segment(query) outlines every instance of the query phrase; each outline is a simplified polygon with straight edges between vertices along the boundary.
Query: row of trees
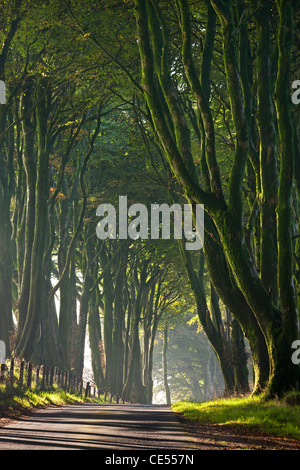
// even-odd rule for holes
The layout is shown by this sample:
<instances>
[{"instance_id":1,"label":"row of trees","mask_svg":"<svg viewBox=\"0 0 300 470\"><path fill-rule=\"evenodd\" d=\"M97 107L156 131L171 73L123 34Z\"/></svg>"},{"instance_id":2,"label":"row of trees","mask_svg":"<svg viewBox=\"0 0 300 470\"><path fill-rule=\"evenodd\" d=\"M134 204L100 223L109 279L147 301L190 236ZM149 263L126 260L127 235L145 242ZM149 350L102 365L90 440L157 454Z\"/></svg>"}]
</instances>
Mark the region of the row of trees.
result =
<instances>
[{"instance_id":1,"label":"row of trees","mask_svg":"<svg viewBox=\"0 0 300 470\"><path fill-rule=\"evenodd\" d=\"M297 35L292 31L299 18L296 2L208 1L203 2L140 0L124 2L77 2L9 0L1 3L1 33L0 78L7 86L7 103L0 106L0 335L7 345L8 353L34 362L75 369L79 377L83 372L85 339L88 331L96 385L131 400L151 403L154 341L161 321L196 309L199 322L214 351L222 371L226 393L250 391L244 336L250 345L254 375L254 393L267 389L267 396L279 395L299 385L299 367L291 361L291 345L298 336L298 206L299 186L297 129L300 121L290 100L290 83L298 71ZM119 195L127 195L129 203L187 202L206 206L204 251L190 253L177 240L99 240L96 236L96 208L102 202L117 204Z\"/></svg>"},{"instance_id":2,"label":"row of trees","mask_svg":"<svg viewBox=\"0 0 300 470\"><path fill-rule=\"evenodd\" d=\"M184 274L178 281L175 266L182 270L171 246L165 254L159 245L130 245L129 241L108 240L104 242L96 238L96 208L100 202L117 202L119 190L133 199L140 188L149 199L148 190L162 198L154 183L145 186L146 163L139 146L143 141L133 137L137 129L132 111L124 108L110 88L111 82L104 88L102 80L109 81L110 65L101 55L94 58L81 36L71 28L64 28L61 15L68 19L67 11L57 2L48 4L19 1L2 3L2 18L6 19L2 32L4 44L1 57L2 68L1 77L7 88L7 103L1 107L1 299L0 334L6 345L7 354L38 364L51 365L75 371L79 378L83 374L86 335L89 334L94 379L99 388L129 400L152 402L152 367L154 340L159 320L169 306L176 301L181 287L186 290ZM74 52L71 45L75 40L83 46ZM101 72L90 72L94 67ZM173 256L175 261L166 263Z\"/></svg>"},{"instance_id":3,"label":"row of trees","mask_svg":"<svg viewBox=\"0 0 300 470\"><path fill-rule=\"evenodd\" d=\"M153 130L163 150L165 159L192 204L203 203L206 208L206 227L205 254L212 282L219 295L241 325L251 347L256 380L255 391L267 388L267 396L282 395L285 391L299 387L299 366L291 361L291 345L299 337L296 265L294 255L298 250L297 235L298 182L297 162L298 150L297 135L298 117L292 107L290 91L293 70L292 66L299 58L297 47L298 38L294 31L295 22L299 20L296 1L262 2L237 2L215 1L207 2L204 11L199 5L183 0L176 2L176 8L171 11L166 3L137 0L135 4L144 96L150 113ZM229 163L224 174L220 159L217 118L222 108L230 139L227 152ZM208 22L202 44L196 40L199 25L197 20L203 11ZM197 173L192 143L192 132L197 136L199 145L201 176ZM179 84L172 78L176 60L182 72L182 80ZM182 101L182 90L186 90L192 105L188 112ZM195 297L200 300L201 292L192 272ZM214 82L216 72L220 83Z\"/></svg>"}]
</instances>

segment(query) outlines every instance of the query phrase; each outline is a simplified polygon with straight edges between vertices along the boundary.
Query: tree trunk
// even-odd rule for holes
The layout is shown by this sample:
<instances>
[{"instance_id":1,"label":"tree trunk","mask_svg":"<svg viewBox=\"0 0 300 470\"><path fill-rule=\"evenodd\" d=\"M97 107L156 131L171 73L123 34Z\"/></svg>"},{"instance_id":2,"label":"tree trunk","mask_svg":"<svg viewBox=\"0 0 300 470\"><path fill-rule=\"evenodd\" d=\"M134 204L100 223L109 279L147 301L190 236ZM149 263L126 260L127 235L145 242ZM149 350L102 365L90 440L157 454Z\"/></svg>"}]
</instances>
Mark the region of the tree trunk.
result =
<instances>
[{"instance_id":1,"label":"tree trunk","mask_svg":"<svg viewBox=\"0 0 300 470\"><path fill-rule=\"evenodd\" d=\"M112 275L110 267L107 267L108 263L108 258L104 246L100 253L101 267L105 272L103 276L103 292L104 314L103 334L104 338L105 362L105 378L106 384L109 390L111 390L113 374L112 376L113 358L113 345L112 341L113 327L113 294Z\"/></svg>"},{"instance_id":2,"label":"tree trunk","mask_svg":"<svg viewBox=\"0 0 300 470\"><path fill-rule=\"evenodd\" d=\"M206 297L203 285L204 265L204 257L202 253L200 253L200 266L199 273L196 273L193 266L189 252L185 251L182 242L180 245L184 264L185 264L195 299L200 323L204 330L211 345L215 352L221 367L225 384L225 394L230 396L234 391L234 378L231 353L229 345L224 335L221 330L222 328L220 315L217 317L212 311L212 316L207 306Z\"/></svg>"},{"instance_id":3,"label":"tree trunk","mask_svg":"<svg viewBox=\"0 0 300 470\"><path fill-rule=\"evenodd\" d=\"M130 333L128 365L128 370L125 383L122 392L122 399L127 400L133 399L136 402L145 403L147 402L143 385L142 370L141 355L139 337L139 326L142 308L142 303L147 290L145 285L147 274L147 263L144 264L140 274L140 282L136 281L136 294L130 320Z\"/></svg>"},{"instance_id":4,"label":"tree trunk","mask_svg":"<svg viewBox=\"0 0 300 470\"><path fill-rule=\"evenodd\" d=\"M294 23L294 6L296 2L279 0L277 4L279 16L278 43L279 56L278 61L278 71L275 89L275 101L279 134L280 154L280 168L277 217L278 263L278 282L281 311L282 315L280 325L276 324L271 329L272 335L270 347L272 353L271 374L268 392L269 396L281 395L286 391L296 388L300 388L300 366L293 363L290 357L290 349L293 342L299 336L298 325L298 315L295 296L293 273L292 219L292 192L294 173L294 128L291 116L291 102L289 88L291 73L291 46L293 41Z\"/></svg>"},{"instance_id":5,"label":"tree trunk","mask_svg":"<svg viewBox=\"0 0 300 470\"><path fill-rule=\"evenodd\" d=\"M270 36L270 6L266 5L256 16L258 36L257 67L257 84L258 122L260 149L259 159L260 163L261 190L260 197L260 213L261 217L260 224L260 277L265 288L271 294L275 306L278 302L277 271L278 262L276 228L276 210L278 199L278 177L275 128L274 121L274 105L272 97L272 86Z\"/></svg>"},{"instance_id":6,"label":"tree trunk","mask_svg":"<svg viewBox=\"0 0 300 470\"><path fill-rule=\"evenodd\" d=\"M35 206L35 218L34 237L32 249L31 264L30 293L26 318L21 336L17 345L17 355L27 360L30 360L33 352L38 346L40 336L42 303L42 294L44 286L45 278L44 256L46 245L46 232L47 228L49 185L48 174L49 152L49 144L47 132L47 112L44 84L39 83L37 89L37 97L38 103L36 109L36 114L38 145L37 172Z\"/></svg>"},{"instance_id":7,"label":"tree trunk","mask_svg":"<svg viewBox=\"0 0 300 470\"><path fill-rule=\"evenodd\" d=\"M126 309L125 294L125 287L127 282L126 277L126 271L128 251L126 247L121 253L119 259L119 265L115 283L115 295L113 316L112 349L113 366L112 371L112 391L119 397L121 396L122 390L124 383L124 343L123 336L125 328L125 313Z\"/></svg>"},{"instance_id":8,"label":"tree trunk","mask_svg":"<svg viewBox=\"0 0 300 470\"><path fill-rule=\"evenodd\" d=\"M32 117L25 117L32 106L33 101L32 96L34 88L31 80L27 80L24 87L20 102L21 116L23 116L22 127L24 143L22 159L26 177L26 188L25 225L25 239L24 254L22 266L22 273L19 298L19 315L17 343L22 333L27 313L29 299L30 289L31 257L34 237L35 217L35 200L36 178L36 167L34 151L35 132Z\"/></svg>"},{"instance_id":9,"label":"tree trunk","mask_svg":"<svg viewBox=\"0 0 300 470\"><path fill-rule=\"evenodd\" d=\"M167 324L164 328L163 335L163 346L162 353L163 373L163 380L165 392L166 399L166 403L167 405L171 405L171 399L170 390L168 382L168 374L167 359L168 339L168 327Z\"/></svg>"},{"instance_id":10,"label":"tree trunk","mask_svg":"<svg viewBox=\"0 0 300 470\"><path fill-rule=\"evenodd\" d=\"M11 340L13 340L14 328L12 314L12 256L11 233L10 210L10 204L12 193L12 188L13 180L12 180L10 155L6 154L3 146L1 144L0 157L0 241L0 303L1 307L0 324L0 339L5 342L7 357L11 352ZM0 133L5 130L7 111L6 107L2 104L0 107Z\"/></svg>"},{"instance_id":11,"label":"tree trunk","mask_svg":"<svg viewBox=\"0 0 300 470\"><path fill-rule=\"evenodd\" d=\"M250 390L249 386L247 360L247 355L245 349L244 336L241 328L237 320L233 319L231 323L231 342L232 356L233 366L235 381L235 393L240 394L244 394L249 393Z\"/></svg>"},{"instance_id":12,"label":"tree trunk","mask_svg":"<svg viewBox=\"0 0 300 470\"><path fill-rule=\"evenodd\" d=\"M83 251L82 262L83 279L82 284L82 289L79 308L79 319L76 334L76 350L74 353L76 358L75 362L75 366L77 377L82 377L84 365L85 342L86 338L86 332L89 304L91 297L91 291L93 284L92 274L95 270L92 270L92 263L95 256L94 244L92 238L92 227L91 224L85 228L83 240L85 244Z\"/></svg>"},{"instance_id":13,"label":"tree trunk","mask_svg":"<svg viewBox=\"0 0 300 470\"><path fill-rule=\"evenodd\" d=\"M218 235L210 218L206 214L205 219L205 224L208 230L211 235L206 234L204 243L205 257L206 263L210 278L220 298L240 324L247 339L251 350L254 373L254 381L253 394L259 393L266 388L269 378L269 358L265 338L256 318L248 304L242 292L237 285L225 258L223 249L218 241Z\"/></svg>"},{"instance_id":14,"label":"tree trunk","mask_svg":"<svg viewBox=\"0 0 300 470\"><path fill-rule=\"evenodd\" d=\"M104 367L104 359L103 342L101 332L101 328L99 312L99 296L98 287L96 287L92 293L89 305L88 324L89 339L91 354L92 368L95 381L99 389L105 391L106 388L103 365Z\"/></svg>"}]
</instances>

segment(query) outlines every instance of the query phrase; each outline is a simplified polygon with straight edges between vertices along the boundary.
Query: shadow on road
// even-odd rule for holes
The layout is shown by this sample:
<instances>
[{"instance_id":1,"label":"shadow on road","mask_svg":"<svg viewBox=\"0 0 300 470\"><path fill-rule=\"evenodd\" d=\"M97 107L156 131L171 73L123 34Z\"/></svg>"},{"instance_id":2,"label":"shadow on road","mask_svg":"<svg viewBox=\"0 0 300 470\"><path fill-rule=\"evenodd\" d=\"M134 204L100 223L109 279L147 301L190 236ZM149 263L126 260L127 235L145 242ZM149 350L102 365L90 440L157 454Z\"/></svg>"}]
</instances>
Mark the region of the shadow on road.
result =
<instances>
[{"instance_id":1,"label":"shadow on road","mask_svg":"<svg viewBox=\"0 0 300 470\"><path fill-rule=\"evenodd\" d=\"M192 442L179 423L174 414L168 407L143 405L86 404L53 409L42 410L0 429L0 449L9 448L26 448L30 449L47 448L80 449L118 449L122 450L131 449L187 449L192 448Z\"/></svg>"}]
</instances>

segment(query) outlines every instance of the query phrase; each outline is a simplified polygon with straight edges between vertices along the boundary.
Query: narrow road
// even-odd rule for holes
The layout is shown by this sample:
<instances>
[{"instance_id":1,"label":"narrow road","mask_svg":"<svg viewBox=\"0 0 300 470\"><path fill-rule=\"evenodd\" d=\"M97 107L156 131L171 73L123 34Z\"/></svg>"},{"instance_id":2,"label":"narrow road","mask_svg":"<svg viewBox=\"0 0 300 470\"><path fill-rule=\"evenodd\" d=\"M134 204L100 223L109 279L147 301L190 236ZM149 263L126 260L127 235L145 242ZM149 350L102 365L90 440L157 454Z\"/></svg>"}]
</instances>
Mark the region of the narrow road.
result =
<instances>
[{"instance_id":1,"label":"narrow road","mask_svg":"<svg viewBox=\"0 0 300 470\"><path fill-rule=\"evenodd\" d=\"M178 451L195 449L193 442L168 406L156 405L126 405L104 404L85 404L56 408L49 408L35 412L31 416L16 420L5 426L0 428L0 450L88 450L92 449L133 450L145 450L172 449Z\"/></svg>"}]
</instances>

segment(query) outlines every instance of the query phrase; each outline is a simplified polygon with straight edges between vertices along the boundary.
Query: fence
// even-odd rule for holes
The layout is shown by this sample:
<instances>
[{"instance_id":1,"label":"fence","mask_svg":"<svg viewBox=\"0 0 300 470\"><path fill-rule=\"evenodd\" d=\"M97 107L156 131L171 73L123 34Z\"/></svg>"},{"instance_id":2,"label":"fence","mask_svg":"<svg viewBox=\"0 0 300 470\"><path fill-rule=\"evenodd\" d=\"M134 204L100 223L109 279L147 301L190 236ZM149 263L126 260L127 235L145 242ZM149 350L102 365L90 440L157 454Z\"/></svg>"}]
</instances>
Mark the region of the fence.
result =
<instances>
[{"instance_id":1,"label":"fence","mask_svg":"<svg viewBox=\"0 0 300 470\"><path fill-rule=\"evenodd\" d=\"M99 389L89 381L85 383L80 379L77 378L75 370L62 370L56 367L41 365L34 367L31 363L27 363L24 361L16 361L13 357L5 364L1 364L0 377L0 384L4 384L8 387L14 388L16 386L30 390L34 389L44 391L53 388L55 385L59 388L71 393L75 393L87 397L96 397L100 398L100 395L104 394L104 402L107 398L107 393L104 391ZM110 401L112 401L112 397L110 397Z\"/></svg>"}]
</instances>

